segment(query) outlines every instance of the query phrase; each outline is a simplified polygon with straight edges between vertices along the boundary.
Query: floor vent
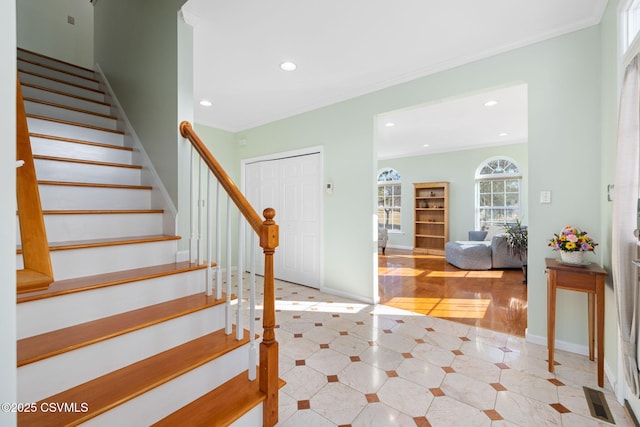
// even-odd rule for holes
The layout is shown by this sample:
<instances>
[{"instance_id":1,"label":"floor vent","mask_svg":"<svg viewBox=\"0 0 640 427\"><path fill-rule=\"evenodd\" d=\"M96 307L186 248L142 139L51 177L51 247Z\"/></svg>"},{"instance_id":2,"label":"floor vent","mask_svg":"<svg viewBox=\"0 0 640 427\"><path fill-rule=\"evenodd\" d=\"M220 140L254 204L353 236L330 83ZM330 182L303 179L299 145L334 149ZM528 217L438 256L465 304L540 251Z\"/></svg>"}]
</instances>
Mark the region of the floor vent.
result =
<instances>
[{"instance_id":1,"label":"floor vent","mask_svg":"<svg viewBox=\"0 0 640 427\"><path fill-rule=\"evenodd\" d=\"M605 421L612 424L616 424L607 403L604 395L601 391L589 388L590 387L583 387L585 395L592 417Z\"/></svg>"}]
</instances>

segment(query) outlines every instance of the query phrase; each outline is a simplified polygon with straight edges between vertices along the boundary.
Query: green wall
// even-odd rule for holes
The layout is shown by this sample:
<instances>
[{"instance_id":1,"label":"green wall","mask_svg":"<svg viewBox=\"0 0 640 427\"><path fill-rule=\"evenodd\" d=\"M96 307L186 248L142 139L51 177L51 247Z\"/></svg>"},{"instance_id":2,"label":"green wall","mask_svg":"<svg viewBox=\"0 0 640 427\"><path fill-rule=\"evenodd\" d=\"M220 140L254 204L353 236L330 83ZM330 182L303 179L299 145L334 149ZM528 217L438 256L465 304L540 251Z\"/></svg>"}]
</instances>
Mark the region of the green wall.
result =
<instances>
[{"instance_id":1,"label":"green wall","mask_svg":"<svg viewBox=\"0 0 640 427\"><path fill-rule=\"evenodd\" d=\"M57 58L65 61L92 69L94 65L93 46L93 37L94 25L92 4L87 0L47 0L46 4L41 0L17 0L17 43L19 47ZM74 25L68 24L68 16L74 17Z\"/></svg>"},{"instance_id":2,"label":"green wall","mask_svg":"<svg viewBox=\"0 0 640 427\"><path fill-rule=\"evenodd\" d=\"M397 170L402 178L402 203L401 210L402 232L389 234L389 245L413 249L414 221L413 183L439 181L446 181L450 182L449 197L449 240L467 240L469 230L475 230L475 173L477 168L489 158L497 156L503 156L513 159L520 168L523 175L521 191L521 217L523 224L528 224L528 215L527 211L528 201L527 183L528 169L528 144L515 144L508 145L428 155L401 158L378 161L379 170L389 167Z\"/></svg>"},{"instance_id":3,"label":"green wall","mask_svg":"<svg viewBox=\"0 0 640 427\"><path fill-rule=\"evenodd\" d=\"M178 207L179 180L178 145L179 138L178 125L180 121L178 85L178 12L185 0L109 0L96 2L94 14L94 43L95 59L108 79L174 204Z\"/></svg>"},{"instance_id":4,"label":"green wall","mask_svg":"<svg viewBox=\"0 0 640 427\"><path fill-rule=\"evenodd\" d=\"M546 336L546 278L544 272L544 258L557 256L547 246L547 240L566 224L573 224L588 230L598 242L605 238L601 225L601 109L601 28L596 26L485 59L321 109L242 132L249 144L239 151L242 158L322 144L325 148L324 169L325 179L334 181L334 195L325 197L324 219L325 259L325 286L368 298L374 298L375 249L367 246L372 240L372 220L375 210L375 174L378 169L373 131L374 117L384 112L516 83L528 83L529 138L528 145L528 223L530 232L529 325L528 334L539 339ZM583 296L560 292L558 299L557 339L580 345L587 344L586 315L586 300ZM552 191L552 204L540 205L536 200L542 190Z\"/></svg>"}]
</instances>

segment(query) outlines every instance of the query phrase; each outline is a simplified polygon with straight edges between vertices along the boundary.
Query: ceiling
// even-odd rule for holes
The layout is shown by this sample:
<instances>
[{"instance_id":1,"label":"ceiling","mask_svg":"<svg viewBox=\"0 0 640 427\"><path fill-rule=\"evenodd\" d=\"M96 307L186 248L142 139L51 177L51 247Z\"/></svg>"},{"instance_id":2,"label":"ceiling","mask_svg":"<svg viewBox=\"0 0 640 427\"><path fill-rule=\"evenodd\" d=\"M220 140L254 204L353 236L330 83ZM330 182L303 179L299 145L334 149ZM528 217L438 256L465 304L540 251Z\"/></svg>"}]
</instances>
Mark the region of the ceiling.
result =
<instances>
[{"instance_id":1,"label":"ceiling","mask_svg":"<svg viewBox=\"0 0 640 427\"><path fill-rule=\"evenodd\" d=\"M318 108L433 73L596 24L600 21L607 0L398 0L334 0L312 1L288 0L189 0L183 7L184 18L194 26L194 74L195 122L233 132L237 132ZM493 89L485 93L384 114L378 118L379 158L389 158L421 153L450 151L473 147L526 141L526 84L509 88ZM285 61L296 62L296 71L282 71L278 66ZM490 98L500 103L490 109L482 104ZM214 105L205 108L197 103L204 98ZM383 124L392 120L396 125L390 129ZM500 121L510 124L510 128L500 128ZM496 131L509 134L501 137L496 137Z\"/></svg>"}]
</instances>

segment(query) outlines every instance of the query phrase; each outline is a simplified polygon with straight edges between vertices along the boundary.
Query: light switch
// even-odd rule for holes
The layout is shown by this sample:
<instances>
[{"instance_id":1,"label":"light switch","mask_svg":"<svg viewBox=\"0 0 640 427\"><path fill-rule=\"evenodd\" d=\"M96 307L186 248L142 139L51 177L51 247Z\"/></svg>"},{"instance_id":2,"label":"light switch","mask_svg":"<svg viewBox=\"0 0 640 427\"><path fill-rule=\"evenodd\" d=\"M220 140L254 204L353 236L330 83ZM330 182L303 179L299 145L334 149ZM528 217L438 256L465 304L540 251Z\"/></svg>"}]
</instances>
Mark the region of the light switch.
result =
<instances>
[{"instance_id":1,"label":"light switch","mask_svg":"<svg viewBox=\"0 0 640 427\"><path fill-rule=\"evenodd\" d=\"M550 204L551 202L551 191L541 191L540 194L540 203L543 204Z\"/></svg>"}]
</instances>

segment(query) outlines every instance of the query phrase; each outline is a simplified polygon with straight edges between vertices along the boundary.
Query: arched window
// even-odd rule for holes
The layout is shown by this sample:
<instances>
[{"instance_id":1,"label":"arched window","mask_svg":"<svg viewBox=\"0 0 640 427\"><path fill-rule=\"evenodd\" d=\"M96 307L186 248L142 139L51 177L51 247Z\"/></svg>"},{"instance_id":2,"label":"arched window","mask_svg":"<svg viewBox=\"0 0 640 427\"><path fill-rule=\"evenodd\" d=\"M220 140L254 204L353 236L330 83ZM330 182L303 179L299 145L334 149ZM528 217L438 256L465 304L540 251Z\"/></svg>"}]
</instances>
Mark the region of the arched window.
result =
<instances>
[{"instance_id":1,"label":"arched window","mask_svg":"<svg viewBox=\"0 0 640 427\"><path fill-rule=\"evenodd\" d=\"M400 231L401 227L401 175L394 169L388 168L381 171L378 175L377 181L378 189L378 218L379 226L386 228L389 230Z\"/></svg>"},{"instance_id":2,"label":"arched window","mask_svg":"<svg viewBox=\"0 0 640 427\"><path fill-rule=\"evenodd\" d=\"M513 160L502 157L489 159L479 166L476 172L476 229L484 229L491 225L502 225L515 222L520 214L520 194L522 175L520 169Z\"/></svg>"}]
</instances>

